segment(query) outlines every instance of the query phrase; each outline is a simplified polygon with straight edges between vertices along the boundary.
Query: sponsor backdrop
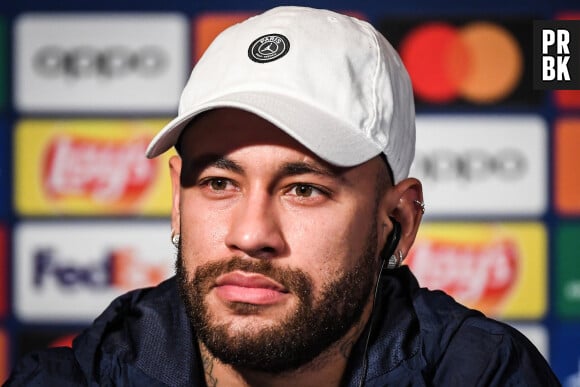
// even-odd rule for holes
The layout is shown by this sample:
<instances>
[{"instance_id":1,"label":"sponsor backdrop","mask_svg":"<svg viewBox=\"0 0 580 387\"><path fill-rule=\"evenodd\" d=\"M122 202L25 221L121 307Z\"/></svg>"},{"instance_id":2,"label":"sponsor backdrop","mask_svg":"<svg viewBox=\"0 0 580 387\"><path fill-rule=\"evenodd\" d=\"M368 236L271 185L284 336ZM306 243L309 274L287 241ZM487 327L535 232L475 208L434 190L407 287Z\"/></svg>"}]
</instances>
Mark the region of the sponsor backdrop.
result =
<instances>
[{"instance_id":1,"label":"sponsor backdrop","mask_svg":"<svg viewBox=\"0 0 580 387\"><path fill-rule=\"evenodd\" d=\"M5 379L18 356L36 348L67 344L116 296L130 289L155 284L172 275L175 252L169 240L170 189L166 157L145 160L144 149L156 131L175 114L180 92L191 69L212 39L224 28L279 3L274 1L116 1L28 0L0 3L0 383ZM533 89L533 20L580 19L580 6L574 0L515 2L493 0L432 2L427 0L396 2L337 0L317 0L308 5L339 10L367 19L389 38L410 70L417 104L417 157L411 173L423 181L427 208L424 226L406 262L414 270L423 286L445 290L464 303L517 327L536 344L566 386L580 386L580 90Z\"/></svg>"},{"instance_id":2,"label":"sponsor backdrop","mask_svg":"<svg viewBox=\"0 0 580 387\"><path fill-rule=\"evenodd\" d=\"M1 216L0 222L8 218L11 211L10 199L11 195L11 191L10 187L12 186L10 165L11 165L10 155L11 153L11 127L6 117L2 117L0 112L0 191L0 218ZM0 89L7 89L4 87L0 86Z\"/></svg>"}]
</instances>

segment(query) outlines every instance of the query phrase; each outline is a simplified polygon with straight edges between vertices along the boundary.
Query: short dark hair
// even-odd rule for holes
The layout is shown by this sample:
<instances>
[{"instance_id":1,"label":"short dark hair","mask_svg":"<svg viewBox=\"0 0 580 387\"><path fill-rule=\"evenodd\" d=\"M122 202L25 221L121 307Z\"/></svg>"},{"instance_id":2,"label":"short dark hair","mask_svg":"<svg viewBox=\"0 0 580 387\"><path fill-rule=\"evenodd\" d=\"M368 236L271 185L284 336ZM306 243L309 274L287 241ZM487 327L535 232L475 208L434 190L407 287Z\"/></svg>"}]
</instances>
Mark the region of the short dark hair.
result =
<instances>
[{"instance_id":1,"label":"short dark hair","mask_svg":"<svg viewBox=\"0 0 580 387\"><path fill-rule=\"evenodd\" d=\"M380 157L383 162L383 167L381 167L378 173L377 178L377 195L380 197L389 188L394 185L394 176L391 168L384 153L380 153Z\"/></svg>"}]
</instances>

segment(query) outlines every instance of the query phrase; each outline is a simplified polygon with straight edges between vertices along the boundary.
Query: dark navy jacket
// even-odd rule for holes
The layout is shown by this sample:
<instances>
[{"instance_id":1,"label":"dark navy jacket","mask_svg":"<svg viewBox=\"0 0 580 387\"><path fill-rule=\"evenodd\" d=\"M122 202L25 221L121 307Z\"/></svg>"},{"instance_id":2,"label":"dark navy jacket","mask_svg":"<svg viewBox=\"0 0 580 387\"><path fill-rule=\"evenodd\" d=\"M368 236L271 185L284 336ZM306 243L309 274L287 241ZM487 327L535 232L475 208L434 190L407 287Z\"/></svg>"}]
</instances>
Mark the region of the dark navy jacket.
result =
<instances>
[{"instance_id":1,"label":"dark navy jacket","mask_svg":"<svg viewBox=\"0 0 580 387\"><path fill-rule=\"evenodd\" d=\"M414 276L404 266L385 275L379 302L376 311L378 319L368 351L368 364L364 386L556 386L560 384L543 358L532 344L517 331L506 325L487 318L480 313L463 307L442 292L419 288ZM195 337L178 294L175 279L171 279L156 287L133 291L115 300L91 326L74 340L72 348L60 348L31 353L19 361L6 385L10 386L204 386L203 373ZM354 348L344 376L344 386L357 386L362 374L364 338Z\"/></svg>"}]
</instances>

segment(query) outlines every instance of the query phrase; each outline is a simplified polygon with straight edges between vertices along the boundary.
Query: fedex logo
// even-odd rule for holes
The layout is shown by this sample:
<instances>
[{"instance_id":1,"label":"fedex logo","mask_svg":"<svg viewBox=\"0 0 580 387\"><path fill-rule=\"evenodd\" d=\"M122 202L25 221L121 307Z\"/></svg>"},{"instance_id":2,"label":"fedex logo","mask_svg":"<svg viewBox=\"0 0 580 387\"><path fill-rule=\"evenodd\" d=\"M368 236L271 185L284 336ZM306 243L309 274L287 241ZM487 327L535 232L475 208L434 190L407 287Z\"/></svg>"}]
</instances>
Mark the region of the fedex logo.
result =
<instances>
[{"instance_id":1,"label":"fedex logo","mask_svg":"<svg viewBox=\"0 0 580 387\"><path fill-rule=\"evenodd\" d=\"M34 258L34 268L33 283L35 287L42 287L49 278L51 278L64 287L69 287L77 285L84 285L90 287L105 287L113 285L111 268L114 257L114 253L97 263L91 263L87 265L67 263L60 261L53 251L49 249L40 249Z\"/></svg>"},{"instance_id":2,"label":"fedex logo","mask_svg":"<svg viewBox=\"0 0 580 387\"><path fill-rule=\"evenodd\" d=\"M115 298L128 290L156 285L172 275L174 271L175 248L167 238L170 228L168 221L98 221L22 222L16 225L14 235L14 311L20 320L35 323L89 323Z\"/></svg>"},{"instance_id":3,"label":"fedex logo","mask_svg":"<svg viewBox=\"0 0 580 387\"><path fill-rule=\"evenodd\" d=\"M120 289L126 290L138 287L154 285L160 282L166 277L165 268L157 264L144 265L135 259L134 252L129 249L123 249L113 250L100 259L86 263L71 262L50 248L44 248L38 250L34 257L33 287L42 288L50 281L62 288L83 287L93 289L114 287Z\"/></svg>"}]
</instances>

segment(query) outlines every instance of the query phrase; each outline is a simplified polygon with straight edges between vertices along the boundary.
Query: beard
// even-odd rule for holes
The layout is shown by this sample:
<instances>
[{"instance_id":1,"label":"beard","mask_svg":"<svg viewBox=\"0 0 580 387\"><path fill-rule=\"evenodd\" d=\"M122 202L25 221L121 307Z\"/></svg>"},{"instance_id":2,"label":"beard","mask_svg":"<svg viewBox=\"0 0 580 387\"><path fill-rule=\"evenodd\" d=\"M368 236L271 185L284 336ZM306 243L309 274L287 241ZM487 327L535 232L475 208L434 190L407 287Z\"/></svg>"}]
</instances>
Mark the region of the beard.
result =
<instances>
[{"instance_id":1,"label":"beard","mask_svg":"<svg viewBox=\"0 0 580 387\"><path fill-rule=\"evenodd\" d=\"M377 240L376 225L372 226L364 250L356 259L357 263L353 269L326 282L317 300L312 294L313 282L309 275L300 270L275 266L270 259L233 258L206 264L197 268L189 280L179 244L176 264L176 274L179 290L189 318L198 338L214 356L224 363L238 368L275 374L295 370L312 361L326 349L343 337L359 320L371 294L376 274L376 250ZM213 320L212 313L204 300L218 276L235 270L262 274L280 283L298 299L297 307L276 323L261 328L251 327L245 331L233 330L229 323L218 323ZM237 315L249 315L259 312L261 306L237 302L231 307Z\"/></svg>"}]
</instances>

